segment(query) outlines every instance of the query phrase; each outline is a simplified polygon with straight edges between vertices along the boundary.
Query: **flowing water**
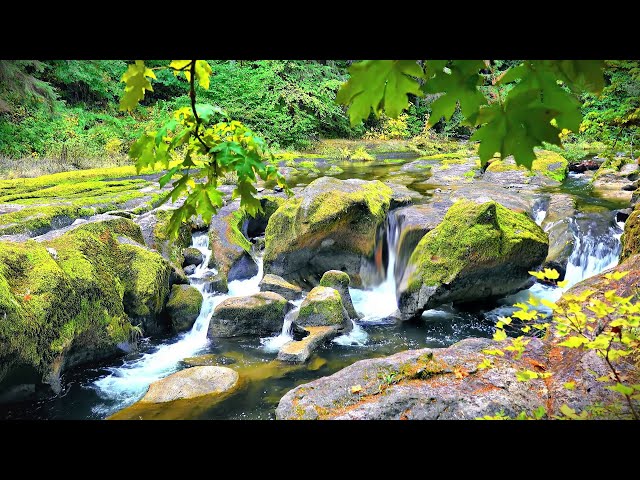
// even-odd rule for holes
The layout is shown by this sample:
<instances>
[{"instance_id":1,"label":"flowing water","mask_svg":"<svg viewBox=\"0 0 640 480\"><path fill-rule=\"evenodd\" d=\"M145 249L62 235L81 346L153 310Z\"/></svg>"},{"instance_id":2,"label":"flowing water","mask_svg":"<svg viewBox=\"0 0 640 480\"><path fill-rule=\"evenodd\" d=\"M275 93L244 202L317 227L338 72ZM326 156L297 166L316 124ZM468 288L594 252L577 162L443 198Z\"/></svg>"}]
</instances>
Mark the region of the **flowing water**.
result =
<instances>
[{"instance_id":1,"label":"flowing water","mask_svg":"<svg viewBox=\"0 0 640 480\"><path fill-rule=\"evenodd\" d=\"M202 410L167 410L166 418L210 418L215 419L274 418L274 411L281 396L295 386L332 373L361 359L387 355L406 349L447 346L467 337L491 337L497 317L511 314L513 303L526 300L531 293L555 301L565 290L539 284L498 301L495 307L488 310L479 307L474 311L461 311L448 305L425 312L417 322L396 322L393 315L397 311L395 274L396 242L400 232L391 214L386 225L387 259L382 283L363 289L349 288L354 306L362 315L349 334L339 336L318 350L307 364L288 366L273 360L283 344L292 339L290 329L302 299L296 301L284 320L281 334L265 338L237 338L208 340L206 336L210 319L216 306L227 297L256 293L263 273L261 258L255 256L260 271L252 279L230 282L228 295L207 291L205 277L215 271L207 267L211 255L206 234L193 234L193 246L203 252L204 260L190 277L190 283L203 294L204 300L200 314L191 330L180 335L158 340L144 340L139 350L111 364L77 369L64 375L64 391L60 396L43 399L34 403L0 407L0 418L104 418L141 398L150 383L185 367L184 358L208 353L220 364L237 369L249 382L226 400ZM567 265L567 278L571 285L617 264L623 225L615 221L615 209L625 206L592 196L585 178L572 174L562 187L546 191L572 194L576 199L578 213L570 222L576 245ZM389 160L382 159L367 167L347 169L339 178L388 179L398 172L399 167L411 157ZM533 206L534 219L539 225L545 220L547 203L542 196ZM295 179L303 185L314 179L307 176Z\"/></svg>"}]
</instances>

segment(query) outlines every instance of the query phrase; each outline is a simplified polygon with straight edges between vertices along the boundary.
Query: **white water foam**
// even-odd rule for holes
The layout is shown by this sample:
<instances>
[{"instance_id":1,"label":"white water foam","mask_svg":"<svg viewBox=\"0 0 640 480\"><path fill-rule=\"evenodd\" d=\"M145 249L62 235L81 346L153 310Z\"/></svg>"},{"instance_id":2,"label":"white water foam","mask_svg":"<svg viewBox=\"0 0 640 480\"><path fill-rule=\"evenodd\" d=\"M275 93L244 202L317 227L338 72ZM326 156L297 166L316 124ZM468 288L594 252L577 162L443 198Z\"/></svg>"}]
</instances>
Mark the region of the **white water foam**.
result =
<instances>
[{"instance_id":1,"label":"white water foam","mask_svg":"<svg viewBox=\"0 0 640 480\"><path fill-rule=\"evenodd\" d=\"M282 330L279 335L271 337L260 338L263 349L267 352L274 353L279 351L282 346L292 340L294 339L291 333L291 329L293 321L296 317L303 299L303 298L291 302L295 307L288 312L284 318Z\"/></svg>"},{"instance_id":2,"label":"white water foam","mask_svg":"<svg viewBox=\"0 0 640 480\"><path fill-rule=\"evenodd\" d=\"M133 360L127 361L121 366L109 368L111 374L94 382L93 386L101 397L110 400L116 400L117 405L107 409L113 411L140 398L146 391L150 384L178 370L180 360L200 353L208 343L207 332L211 317L216 306L224 300L232 296L253 294L259 291L258 285L263 273L262 258L255 258L259 268L258 274L250 279L233 281L228 284L229 292L225 294L205 292L205 283L196 281L212 270L207 267L211 253L207 234L193 234L193 246L204 254L204 260L190 277L195 282L191 284L203 294L203 302L200 313L191 330L178 336L167 343L163 344ZM98 406L96 410L104 410L104 407Z\"/></svg>"}]
</instances>

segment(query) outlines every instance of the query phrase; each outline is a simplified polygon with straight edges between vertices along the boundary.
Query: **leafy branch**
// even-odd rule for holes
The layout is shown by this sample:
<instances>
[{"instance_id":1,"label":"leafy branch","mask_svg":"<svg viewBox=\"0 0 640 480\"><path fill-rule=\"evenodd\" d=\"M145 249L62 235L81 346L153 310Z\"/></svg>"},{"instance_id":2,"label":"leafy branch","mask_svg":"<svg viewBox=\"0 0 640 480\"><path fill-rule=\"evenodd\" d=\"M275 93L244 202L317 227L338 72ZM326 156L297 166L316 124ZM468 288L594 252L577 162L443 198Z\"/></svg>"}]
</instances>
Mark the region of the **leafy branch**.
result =
<instances>
[{"instance_id":1,"label":"leafy branch","mask_svg":"<svg viewBox=\"0 0 640 480\"><path fill-rule=\"evenodd\" d=\"M197 103L196 82L201 88L208 89L212 72L210 65L205 60L174 60L166 67L147 68L142 60L138 60L128 68L122 77L125 87L120 103L120 110L133 111L144 97L146 91L153 91L150 79L156 79L154 71L163 68L170 70L176 76L183 75L189 83L190 106L177 109L168 121L156 131L147 131L130 147L129 156L135 160L138 173L145 168L162 168L167 171L159 180L161 188L172 181L172 190L162 199L161 204L171 199L174 203L184 196L184 203L174 210L170 220L168 234L173 237L177 236L180 226L194 216L200 215L207 224L223 204L223 194L218 189L217 178L234 171L238 179L231 198L240 198L240 206L252 216L263 210L255 195L257 191L253 184L258 178L265 180L273 179L290 194L283 177L274 165L273 157L264 140L240 122L228 119L228 115L217 106Z\"/></svg>"},{"instance_id":2,"label":"leafy branch","mask_svg":"<svg viewBox=\"0 0 640 480\"><path fill-rule=\"evenodd\" d=\"M497 102L489 103L481 89L485 81L479 72L486 69L488 62L477 60L430 60L423 63L418 61L367 60L353 64L350 68L351 78L342 85L337 97L337 102L348 106L352 126L367 118L372 111L378 117L383 110L389 117L395 118L408 107L410 95L421 96L425 93L441 94L431 105L432 113L429 119L429 126L435 125L441 118L450 119L458 106L468 125L479 127L470 139L480 141L479 155L483 167L497 152L503 159L512 154L516 162L530 169L535 158L534 148L542 146L545 142L562 147L561 135L564 130L578 132L582 120L581 105L575 95L582 92L601 93L604 87L603 61L591 60L544 60L526 61L507 70L496 83L498 87L512 84L512 88L500 95Z\"/></svg>"}]
</instances>

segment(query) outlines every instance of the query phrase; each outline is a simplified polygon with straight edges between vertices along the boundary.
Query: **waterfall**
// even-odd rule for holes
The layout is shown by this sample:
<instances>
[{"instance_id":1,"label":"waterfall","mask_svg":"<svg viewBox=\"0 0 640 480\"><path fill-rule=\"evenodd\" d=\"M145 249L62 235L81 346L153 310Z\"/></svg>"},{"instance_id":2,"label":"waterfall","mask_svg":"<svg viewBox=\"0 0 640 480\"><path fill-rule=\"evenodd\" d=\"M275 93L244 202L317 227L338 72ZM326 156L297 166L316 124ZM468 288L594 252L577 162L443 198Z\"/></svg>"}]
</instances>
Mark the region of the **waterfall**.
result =
<instances>
[{"instance_id":1,"label":"waterfall","mask_svg":"<svg viewBox=\"0 0 640 480\"><path fill-rule=\"evenodd\" d=\"M555 287L537 282L531 287L506 297L499 302L503 305L487 313L488 317L496 318L500 316L510 316L515 310L513 304L527 301L530 295L554 302L558 300L564 292L581 281L591 277L617 265L621 249L620 239L624 228L624 222L615 222L608 224L603 232L598 232L596 223L586 218L570 218L570 224L575 239L574 248L568 260L565 277L568 282L564 288ZM536 309L550 314L552 310L540 304Z\"/></svg>"},{"instance_id":2,"label":"waterfall","mask_svg":"<svg viewBox=\"0 0 640 480\"><path fill-rule=\"evenodd\" d=\"M397 308L395 268L397 250L397 241L399 233L399 228L393 215L388 215L386 237L387 241L388 263L384 281L379 285L366 289L361 289L349 288L349 290L355 310L363 315L363 318L359 320L364 323L389 323L389 318L396 312Z\"/></svg>"},{"instance_id":3,"label":"waterfall","mask_svg":"<svg viewBox=\"0 0 640 480\"><path fill-rule=\"evenodd\" d=\"M189 277L191 284L203 294L203 302L199 315L190 331L181 334L165 342L137 358L125 361L122 366L108 368L110 374L94 382L93 386L99 395L106 400L116 401L117 405L106 408L102 406L95 407L96 413L109 413L135 401L143 395L150 384L178 370L180 361L201 352L208 345L207 332L211 317L216 306L230 296L247 295L259 292L259 285L263 272L262 258L254 257L260 269L255 277L245 280L236 280L228 283L229 292L225 294L205 291L205 274L218 273L213 269L209 269L208 264L212 252L209 248L209 239L207 233L195 233L193 237L192 246L203 252L204 260Z\"/></svg>"},{"instance_id":4,"label":"waterfall","mask_svg":"<svg viewBox=\"0 0 640 480\"><path fill-rule=\"evenodd\" d=\"M282 329L280 334L276 336L261 338L260 341L264 350L271 353L278 352L282 346L293 339L291 332L292 323L296 317L303 299L303 298L291 302L294 306L285 316Z\"/></svg>"},{"instance_id":5,"label":"waterfall","mask_svg":"<svg viewBox=\"0 0 640 480\"><path fill-rule=\"evenodd\" d=\"M624 228L624 222L616 222L608 227L604 234L597 234L594 222L589 222L585 225L571 218L571 225L575 239L574 248L568 262L565 277L568 282L568 288L587 278L593 276L618 264L621 247L620 239Z\"/></svg>"},{"instance_id":6,"label":"waterfall","mask_svg":"<svg viewBox=\"0 0 640 480\"><path fill-rule=\"evenodd\" d=\"M547 205L544 199L539 199L533 204L532 210L533 218L536 224L541 225L546 217L547 213Z\"/></svg>"}]
</instances>

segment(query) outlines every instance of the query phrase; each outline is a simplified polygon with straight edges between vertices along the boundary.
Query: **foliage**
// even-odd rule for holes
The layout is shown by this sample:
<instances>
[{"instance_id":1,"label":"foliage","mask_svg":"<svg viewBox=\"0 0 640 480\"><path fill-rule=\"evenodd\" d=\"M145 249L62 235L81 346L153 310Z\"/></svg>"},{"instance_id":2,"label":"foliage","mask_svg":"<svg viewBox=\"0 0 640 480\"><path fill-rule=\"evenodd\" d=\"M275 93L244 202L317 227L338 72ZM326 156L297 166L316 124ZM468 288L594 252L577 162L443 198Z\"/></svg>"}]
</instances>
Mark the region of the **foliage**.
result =
<instances>
[{"instance_id":1,"label":"foliage","mask_svg":"<svg viewBox=\"0 0 640 480\"><path fill-rule=\"evenodd\" d=\"M435 60L424 62L424 67L415 61L369 60L353 64L350 68L351 77L340 89L336 101L349 106L351 123L355 124L368 117L372 110L378 118L383 110L394 119L404 109L408 108L408 95L441 94L431 105L432 112L427 125L432 125L442 117L450 119L458 106L466 122L480 127L470 139L480 141L479 154L483 166L497 151L503 159L512 154L518 164L530 168L535 157L534 147L548 143L560 146L560 134L564 129L578 132L582 118L579 101L574 94L588 91L598 94L604 89L603 62L590 60L526 61L511 67L494 83L500 86L514 84L509 90L497 90L495 100L491 104L479 89L484 80L479 71L491 66L490 61L456 60Z\"/></svg>"},{"instance_id":2,"label":"foliage","mask_svg":"<svg viewBox=\"0 0 640 480\"><path fill-rule=\"evenodd\" d=\"M260 201L253 195L258 192L252 183L258 178L277 180L278 184L286 188L283 177L272 163L266 161L270 154L265 141L240 122L236 121L217 121L227 114L217 106L196 103L196 82L203 88L209 87L212 70L206 62L201 60L173 60L168 67L177 76L183 74L190 83L190 106L177 109L169 120L158 130L148 131L131 146L129 154L136 162L137 170L160 165L168 171L158 180L162 188L178 174L180 178L172 184L173 188L161 201L176 200L186 193L185 202L174 211L168 226L170 236L176 236L182 224L199 213L207 224L223 203L223 194L218 188L218 179L231 172L237 174L237 182L232 197L240 199L240 207L253 216L262 211ZM144 96L145 91L152 89L148 78L155 78L155 73L139 60L123 74L122 80L126 85L120 104L120 109L133 110ZM175 165L170 165L172 152L179 148L184 148L184 157Z\"/></svg>"},{"instance_id":3,"label":"foliage","mask_svg":"<svg viewBox=\"0 0 640 480\"><path fill-rule=\"evenodd\" d=\"M604 291L604 301L594 297L595 291L588 289L579 294L564 294L562 304L530 296L528 302L515 304L518 309L509 317L501 317L496 324L494 340L505 343L505 348L484 350L486 354L496 356L513 355L516 360L523 355L530 340L522 335L509 339L505 328L512 327L528 336L533 334L541 336L548 330L559 339L558 346L595 352L606 364L611 373L596 379L608 385L607 389L617 392L628 406L629 414L636 420L640 419L637 402L640 398L640 384L632 384L625 375L623 363L632 357L640 346L640 303L632 303L633 296L621 297L616 295L616 288ZM620 405L615 405L605 408L599 405L588 408L578 414L566 404L560 408L563 415L558 418L582 419L595 417L620 411ZM546 268L538 272L529 272L538 279L562 287L566 286L566 281L558 282L559 275L556 270ZM524 370L516 372L517 381L525 382L531 379L548 377L551 373ZM611 285L625 277L629 272L613 272L604 275L607 284ZM491 361L486 358L477 368L491 368ZM564 383L564 389L575 390L575 382ZM542 307L552 311L552 317L547 319ZM503 415L499 414L495 417L483 417L502 419ZM524 411L520 416L528 417ZM517 321L519 326L513 327Z\"/></svg>"}]
</instances>

